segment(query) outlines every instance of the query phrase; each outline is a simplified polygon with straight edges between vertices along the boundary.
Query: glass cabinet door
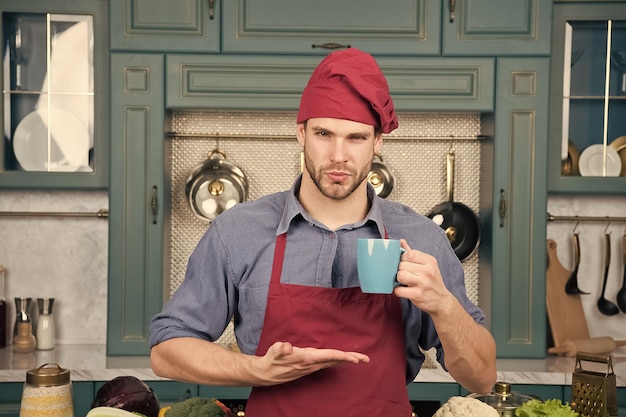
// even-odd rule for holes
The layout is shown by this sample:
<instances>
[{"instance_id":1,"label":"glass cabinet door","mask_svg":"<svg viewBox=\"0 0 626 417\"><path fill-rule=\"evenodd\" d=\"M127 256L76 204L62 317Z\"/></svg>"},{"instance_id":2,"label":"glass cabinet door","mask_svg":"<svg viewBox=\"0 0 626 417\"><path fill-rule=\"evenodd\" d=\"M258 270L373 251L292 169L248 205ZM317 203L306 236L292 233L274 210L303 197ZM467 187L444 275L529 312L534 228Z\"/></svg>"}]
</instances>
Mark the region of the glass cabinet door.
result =
<instances>
[{"instance_id":1,"label":"glass cabinet door","mask_svg":"<svg viewBox=\"0 0 626 417\"><path fill-rule=\"evenodd\" d=\"M14 170L56 172L93 172L93 163L88 156L93 149L93 59L92 55L93 35L93 22L91 16L47 14L20 14L6 13L4 17L4 25L8 30L8 47L5 51L4 65L5 83L4 125L6 139L5 170Z\"/></svg>"},{"instance_id":2,"label":"glass cabinet door","mask_svg":"<svg viewBox=\"0 0 626 417\"><path fill-rule=\"evenodd\" d=\"M582 12L587 5L570 5L556 4L555 9L556 22L555 30L560 32L553 45L553 71L558 72L552 76L553 102L560 101L551 109L558 109L551 114L551 130L550 191L556 191L615 194L626 191L626 11L623 4L609 6L622 7L621 16L595 5L594 15ZM580 19L575 11L580 9Z\"/></svg>"},{"instance_id":3,"label":"glass cabinet door","mask_svg":"<svg viewBox=\"0 0 626 417\"><path fill-rule=\"evenodd\" d=\"M106 185L108 173L108 152L106 148L107 137L100 137L105 130L98 127L104 119L98 112L106 112L102 102L103 82L95 80L108 78L108 68L95 66L98 61L95 45L99 46L100 58L105 52L95 27L102 20L96 13L66 12L61 8L54 12L33 10L21 11L2 10L2 39L3 43L2 82L3 88L2 113L3 141L0 147L0 186L34 188L98 188ZM47 7L51 4L42 1L42 6ZM109 63L107 58L101 63Z\"/></svg>"}]
</instances>

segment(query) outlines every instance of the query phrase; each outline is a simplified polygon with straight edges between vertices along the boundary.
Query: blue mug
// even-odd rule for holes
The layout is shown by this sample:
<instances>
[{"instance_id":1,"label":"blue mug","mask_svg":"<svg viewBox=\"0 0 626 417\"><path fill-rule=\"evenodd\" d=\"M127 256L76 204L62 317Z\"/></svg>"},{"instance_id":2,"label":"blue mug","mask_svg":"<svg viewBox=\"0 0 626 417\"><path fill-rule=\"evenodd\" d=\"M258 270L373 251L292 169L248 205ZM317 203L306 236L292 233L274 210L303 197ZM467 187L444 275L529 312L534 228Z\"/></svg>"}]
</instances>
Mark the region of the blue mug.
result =
<instances>
[{"instance_id":1,"label":"blue mug","mask_svg":"<svg viewBox=\"0 0 626 417\"><path fill-rule=\"evenodd\" d=\"M396 278L401 255L406 251L400 247L400 241L391 239L372 239L357 239L357 268L360 285L362 292L367 293L372 293L391 294L396 286L400 285Z\"/></svg>"}]
</instances>

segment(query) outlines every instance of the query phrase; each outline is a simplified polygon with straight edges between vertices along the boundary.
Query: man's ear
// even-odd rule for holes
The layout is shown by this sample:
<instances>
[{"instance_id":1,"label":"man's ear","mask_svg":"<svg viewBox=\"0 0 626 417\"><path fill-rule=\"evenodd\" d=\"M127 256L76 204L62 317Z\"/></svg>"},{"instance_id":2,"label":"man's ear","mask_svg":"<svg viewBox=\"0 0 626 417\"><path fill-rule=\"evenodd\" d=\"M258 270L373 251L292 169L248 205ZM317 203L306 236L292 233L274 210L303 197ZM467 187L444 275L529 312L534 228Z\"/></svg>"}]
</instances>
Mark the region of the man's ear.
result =
<instances>
[{"instance_id":1,"label":"man's ear","mask_svg":"<svg viewBox=\"0 0 626 417\"><path fill-rule=\"evenodd\" d=\"M382 133L379 132L375 134L375 136L374 153L378 153L382 149L383 141Z\"/></svg>"},{"instance_id":2,"label":"man's ear","mask_svg":"<svg viewBox=\"0 0 626 417\"><path fill-rule=\"evenodd\" d=\"M305 134L306 128L305 123L299 123L297 126L297 139L301 146L304 146L305 140Z\"/></svg>"}]
</instances>

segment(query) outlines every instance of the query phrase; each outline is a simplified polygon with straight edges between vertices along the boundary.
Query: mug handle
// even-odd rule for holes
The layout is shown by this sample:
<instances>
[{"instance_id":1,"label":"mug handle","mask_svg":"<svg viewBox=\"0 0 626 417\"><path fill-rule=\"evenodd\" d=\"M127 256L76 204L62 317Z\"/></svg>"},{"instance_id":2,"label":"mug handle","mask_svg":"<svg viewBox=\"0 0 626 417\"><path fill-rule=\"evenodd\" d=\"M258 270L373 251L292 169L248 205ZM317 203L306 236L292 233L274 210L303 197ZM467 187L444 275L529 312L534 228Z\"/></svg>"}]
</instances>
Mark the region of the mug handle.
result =
<instances>
[{"instance_id":1,"label":"mug handle","mask_svg":"<svg viewBox=\"0 0 626 417\"><path fill-rule=\"evenodd\" d=\"M394 282L393 286L394 288L402 286L406 286L397 281L397 278ZM406 249L405 249L401 247L400 250L400 256L402 256L402 254L406 252Z\"/></svg>"}]
</instances>

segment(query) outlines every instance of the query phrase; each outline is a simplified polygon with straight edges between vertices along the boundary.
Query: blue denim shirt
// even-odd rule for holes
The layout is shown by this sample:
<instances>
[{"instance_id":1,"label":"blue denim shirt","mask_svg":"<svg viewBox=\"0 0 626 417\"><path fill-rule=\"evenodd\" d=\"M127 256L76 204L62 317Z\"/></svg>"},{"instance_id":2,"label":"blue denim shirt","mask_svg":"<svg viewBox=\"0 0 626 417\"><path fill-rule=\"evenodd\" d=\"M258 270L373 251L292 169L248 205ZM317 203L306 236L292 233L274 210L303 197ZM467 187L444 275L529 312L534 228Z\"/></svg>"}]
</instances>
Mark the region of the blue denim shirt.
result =
<instances>
[{"instance_id":1,"label":"blue denim shirt","mask_svg":"<svg viewBox=\"0 0 626 417\"><path fill-rule=\"evenodd\" d=\"M442 229L426 217L399 203L386 200L376 196L373 188L368 185L368 196L371 201L371 208L366 218L358 223L343 226L336 230L330 230L309 216L296 198L301 180L299 176L291 189L237 205L223 213L214 220L191 255L184 280L160 313L153 317L150 327L150 346L168 339L179 337L193 337L213 341L217 340L234 317L237 344L243 353L254 354L261 335L271 272L276 236L289 231L281 282L312 286L343 288L358 286L356 259L356 239L368 237L384 237L386 229L389 238L406 239L410 247L432 255L436 258L446 286L458 299L475 321L484 325L484 314L466 295L463 269ZM443 366L443 351L431 318L406 299L402 299L407 361L407 383L413 381L425 359L419 348L426 350L437 347L437 359Z\"/></svg>"}]
</instances>

